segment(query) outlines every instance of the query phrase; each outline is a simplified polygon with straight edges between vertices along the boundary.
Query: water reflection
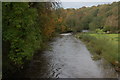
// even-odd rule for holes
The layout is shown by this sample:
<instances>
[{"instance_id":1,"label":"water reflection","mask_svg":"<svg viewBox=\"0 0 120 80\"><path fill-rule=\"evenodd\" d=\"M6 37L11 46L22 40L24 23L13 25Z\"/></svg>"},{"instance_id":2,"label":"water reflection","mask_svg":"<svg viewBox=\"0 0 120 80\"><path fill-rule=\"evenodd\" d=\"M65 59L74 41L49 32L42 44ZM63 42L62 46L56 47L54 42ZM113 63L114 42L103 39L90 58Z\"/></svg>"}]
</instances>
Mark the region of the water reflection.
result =
<instances>
[{"instance_id":1,"label":"water reflection","mask_svg":"<svg viewBox=\"0 0 120 80\"><path fill-rule=\"evenodd\" d=\"M78 40L75 38L70 34L62 34L62 37L60 37L56 38L54 42L50 44L52 46L52 50L45 51L43 54L39 53L35 55L29 67L25 72L25 77L28 78L114 78L118 77L118 74L110 64L106 63L106 61L102 59L98 61L94 61L92 60L90 52L89 52L84 44L79 40Z\"/></svg>"}]
</instances>

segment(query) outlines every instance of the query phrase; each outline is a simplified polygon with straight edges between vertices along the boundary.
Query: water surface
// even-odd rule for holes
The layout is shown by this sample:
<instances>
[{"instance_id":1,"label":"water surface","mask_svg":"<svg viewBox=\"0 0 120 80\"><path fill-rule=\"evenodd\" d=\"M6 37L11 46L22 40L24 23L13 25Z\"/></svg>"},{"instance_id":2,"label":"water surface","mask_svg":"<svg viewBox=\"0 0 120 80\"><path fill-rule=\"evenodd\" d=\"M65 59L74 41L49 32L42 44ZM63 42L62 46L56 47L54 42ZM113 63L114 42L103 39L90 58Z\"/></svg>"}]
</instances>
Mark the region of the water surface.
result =
<instances>
[{"instance_id":1,"label":"water surface","mask_svg":"<svg viewBox=\"0 0 120 80\"><path fill-rule=\"evenodd\" d=\"M108 62L102 59L97 61L92 60L91 56L92 56L86 47L84 43L74 37L69 33L67 34L61 34L61 36L56 38L55 39L50 45L53 48L50 50L46 51L45 50L43 54L39 53L36 55L34 57L29 67L25 72L25 77L28 78L114 78L118 77L118 74L111 65L107 63Z\"/></svg>"}]
</instances>

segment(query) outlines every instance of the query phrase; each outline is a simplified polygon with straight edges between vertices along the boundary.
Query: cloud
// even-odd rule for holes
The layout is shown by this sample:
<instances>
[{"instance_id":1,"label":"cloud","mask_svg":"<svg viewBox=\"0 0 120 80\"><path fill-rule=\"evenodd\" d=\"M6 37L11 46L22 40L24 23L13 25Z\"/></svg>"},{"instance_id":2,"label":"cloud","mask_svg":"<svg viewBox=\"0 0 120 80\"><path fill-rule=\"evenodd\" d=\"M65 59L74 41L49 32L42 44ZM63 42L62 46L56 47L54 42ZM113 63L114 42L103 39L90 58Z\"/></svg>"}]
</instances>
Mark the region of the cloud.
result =
<instances>
[{"instance_id":1,"label":"cloud","mask_svg":"<svg viewBox=\"0 0 120 80\"><path fill-rule=\"evenodd\" d=\"M103 4L109 4L113 2L62 2L62 7L66 9L67 8L80 8L84 6L88 7L95 6Z\"/></svg>"},{"instance_id":2,"label":"cloud","mask_svg":"<svg viewBox=\"0 0 120 80\"><path fill-rule=\"evenodd\" d=\"M116 2L120 1L120 0L61 0L61 2L113 2L118 1Z\"/></svg>"}]
</instances>

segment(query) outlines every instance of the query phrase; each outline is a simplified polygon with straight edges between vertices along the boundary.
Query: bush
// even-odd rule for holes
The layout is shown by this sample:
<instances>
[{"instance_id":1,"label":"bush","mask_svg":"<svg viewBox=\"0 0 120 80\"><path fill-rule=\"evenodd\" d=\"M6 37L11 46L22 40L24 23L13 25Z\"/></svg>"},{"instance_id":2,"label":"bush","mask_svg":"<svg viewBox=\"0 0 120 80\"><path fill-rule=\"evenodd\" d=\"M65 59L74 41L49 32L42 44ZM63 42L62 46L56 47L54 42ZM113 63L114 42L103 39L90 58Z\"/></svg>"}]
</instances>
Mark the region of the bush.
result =
<instances>
[{"instance_id":1,"label":"bush","mask_svg":"<svg viewBox=\"0 0 120 80\"><path fill-rule=\"evenodd\" d=\"M103 29L96 29L95 32L100 34L104 34L105 32L104 33Z\"/></svg>"}]
</instances>

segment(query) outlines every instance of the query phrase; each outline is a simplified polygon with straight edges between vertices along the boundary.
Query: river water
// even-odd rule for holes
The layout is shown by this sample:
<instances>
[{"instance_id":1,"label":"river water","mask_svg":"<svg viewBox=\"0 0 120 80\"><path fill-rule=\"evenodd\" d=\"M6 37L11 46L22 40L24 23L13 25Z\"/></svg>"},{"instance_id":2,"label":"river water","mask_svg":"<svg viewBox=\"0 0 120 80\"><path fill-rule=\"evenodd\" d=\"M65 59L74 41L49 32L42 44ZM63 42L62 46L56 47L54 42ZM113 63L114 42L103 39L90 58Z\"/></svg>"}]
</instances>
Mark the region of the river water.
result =
<instances>
[{"instance_id":1,"label":"river water","mask_svg":"<svg viewBox=\"0 0 120 80\"><path fill-rule=\"evenodd\" d=\"M29 67L25 72L24 76L27 78L115 78L119 76L118 74L111 65L107 63L108 62L102 59L97 61L92 60L92 56L86 47L84 43L74 37L69 33L70 34L61 34L60 37L55 38L55 40L49 45L53 48L49 49L51 50L45 51L41 54L42 53L37 53L39 54L35 55Z\"/></svg>"}]
</instances>

